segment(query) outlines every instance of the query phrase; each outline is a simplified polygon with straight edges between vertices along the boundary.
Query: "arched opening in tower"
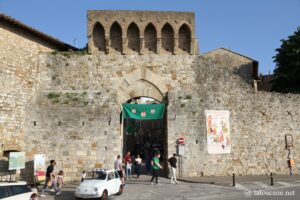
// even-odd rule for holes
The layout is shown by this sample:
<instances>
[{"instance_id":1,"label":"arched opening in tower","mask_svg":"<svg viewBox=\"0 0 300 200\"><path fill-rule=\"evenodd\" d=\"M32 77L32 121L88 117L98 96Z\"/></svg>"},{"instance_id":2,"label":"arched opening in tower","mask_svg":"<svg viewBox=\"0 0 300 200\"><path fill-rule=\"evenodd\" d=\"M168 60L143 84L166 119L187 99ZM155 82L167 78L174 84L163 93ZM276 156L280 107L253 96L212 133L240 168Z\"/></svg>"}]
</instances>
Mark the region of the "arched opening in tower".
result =
<instances>
[{"instance_id":1,"label":"arched opening in tower","mask_svg":"<svg viewBox=\"0 0 300 200\"><path fill-rule=\"evenodd\" d=\"M98 22L97 22L94 27L93 32L93 43L96 49L100 51L101 52L105 52L105 32L103 26Z\"/></svg>"},{"instance_id":2,"label":"arched opening in tower","mask_svg":"<svg viewBox=\"0 0 300 200\"><path fill-rule=\"evenodd\" d=\"M127 32L128 46L128 51L131 53L139 53L140 51L140 34L139 29L135 23L131 23L129 27L128 28Z\"/></svg>"},{"instance_id":3,"label":"arched opening in tower","mask_svg":"<svg viewBox=\"0 0 300 200\"><path fill-rule=\"evenodd\" d=\"M178 47L182 54L183 53L190 53L191 49L191 31L189 27L185 24L184 24L180 27L179 31L178 46Z\"/></svg>"},{"instance_id":4,"label":"arched opening in tower","mask_svg":"<svg viewBox=\"0 0 300 200\"><path fill-rule=\"evenodd\" d=\"M162 48L163 53L168 54L173 54L174 50L174 31L171 25L167 23L167 24L164 25L161 32Z\"/></svg>"},{"instance_id":5,"label":"arched opening in tower","mask_svg":"<svg viewBox=\"0 0 300 200\"><path fill-rule=\"evenodd\" d=\"M145 50L146 50L145 52L146 54L157 53L157 33L155 28L153 24L150 23L145 29L144 34Z\"/></svg>"},{"instance_id":6,"label":"arched opening in tower","mask_svg":"<svg viewBox=\"0 0 300 200\"><path fill-rule=\"evenodd\" d=\"M110 48L111 52L120 53L122 53L122 30L120 25L116 22L115 21L111 27L110 32L110 41L111 39Z\"/></svg>"}]
</instances>

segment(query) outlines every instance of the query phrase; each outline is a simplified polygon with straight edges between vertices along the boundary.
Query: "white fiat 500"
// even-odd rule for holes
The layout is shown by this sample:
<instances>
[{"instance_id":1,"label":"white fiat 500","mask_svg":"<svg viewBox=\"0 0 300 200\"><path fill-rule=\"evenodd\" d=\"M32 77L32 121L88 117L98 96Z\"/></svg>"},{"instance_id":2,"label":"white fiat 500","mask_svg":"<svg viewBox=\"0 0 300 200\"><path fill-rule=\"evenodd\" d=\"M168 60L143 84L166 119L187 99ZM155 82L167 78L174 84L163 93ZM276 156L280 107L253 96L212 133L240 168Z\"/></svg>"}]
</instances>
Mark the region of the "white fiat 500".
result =
<instances>
[{"instance_id":1,"label":"white fiat 500","mask_svg":"<svg viewBox=\"0 0 300 200\"><path fill-rule=\"evenodd\" d=\"M109 196L116 194L121 195L123 192L123 186L118 174L119 173L115 170L106 170L101 169L97 170L93 171L92 179L87 179L80 183L79 187L76 189L75 194L75 199L77 200L81 199L100 198L104 200L108 199Z\"/></svg>"},{"instance_id":2,"label":"white fiat 500","mask_svg":"<svg viewBox=\"0 0 300 200\"><path fill-rule=\"evenodd\" d=\"M28 187L24 181L21 181L17 182L0 182L0 199L3 200L38 200L38 196L36 190L34 191Z\"/></svg>"}]
</instances>

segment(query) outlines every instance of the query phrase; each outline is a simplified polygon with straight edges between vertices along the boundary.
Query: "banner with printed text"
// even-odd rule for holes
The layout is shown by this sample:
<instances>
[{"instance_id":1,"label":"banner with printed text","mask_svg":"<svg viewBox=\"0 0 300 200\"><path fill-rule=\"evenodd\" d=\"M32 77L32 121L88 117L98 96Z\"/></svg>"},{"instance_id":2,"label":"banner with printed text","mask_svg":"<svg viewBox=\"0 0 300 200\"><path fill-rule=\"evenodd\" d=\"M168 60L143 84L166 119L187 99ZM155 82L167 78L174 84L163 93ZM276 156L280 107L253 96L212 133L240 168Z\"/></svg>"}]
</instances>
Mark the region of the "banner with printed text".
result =
<instances>
[{"instance_id":1,"label":"banner with printed text","mask_svg":"<svg viewBox=\"0 0 300 200\"><path fill-rule=\"evenodd\" d=\"M211 154L218 154L231 153L231 149L230 128L230 124L229 111L223 110L206 110L205 113L206 117L207 137L207 145L208 153Z\"/></svg>"}]
</instances>

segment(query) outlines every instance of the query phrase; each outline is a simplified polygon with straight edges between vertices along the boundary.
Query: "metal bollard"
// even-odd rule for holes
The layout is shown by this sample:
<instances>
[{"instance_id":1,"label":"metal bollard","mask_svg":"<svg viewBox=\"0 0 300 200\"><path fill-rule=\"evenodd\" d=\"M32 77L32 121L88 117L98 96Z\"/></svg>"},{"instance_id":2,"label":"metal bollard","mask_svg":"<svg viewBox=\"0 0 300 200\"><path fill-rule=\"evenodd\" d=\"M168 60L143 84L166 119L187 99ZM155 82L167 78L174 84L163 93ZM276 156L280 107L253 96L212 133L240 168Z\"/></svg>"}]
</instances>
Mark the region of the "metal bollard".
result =
<instances>
[{"instance_id":1,"label":"metal bollard","mask_svg":"<svg viewBox=\"0 0 300 200\"><path fill-rule=\"evenodd\" d=\"M273 173L271 173L271 186L274 186L274 182Z\"/></svg>"},{"instance_id":2,"label":"metal bollard","mask_svg":"<svg viewBox=\"0 0 300 200\"><path fill-rule=\"evenodd\" d=\"M231 186L235 186L235 174L233 172L233 185Z\"/></svg>"}]
</instances>

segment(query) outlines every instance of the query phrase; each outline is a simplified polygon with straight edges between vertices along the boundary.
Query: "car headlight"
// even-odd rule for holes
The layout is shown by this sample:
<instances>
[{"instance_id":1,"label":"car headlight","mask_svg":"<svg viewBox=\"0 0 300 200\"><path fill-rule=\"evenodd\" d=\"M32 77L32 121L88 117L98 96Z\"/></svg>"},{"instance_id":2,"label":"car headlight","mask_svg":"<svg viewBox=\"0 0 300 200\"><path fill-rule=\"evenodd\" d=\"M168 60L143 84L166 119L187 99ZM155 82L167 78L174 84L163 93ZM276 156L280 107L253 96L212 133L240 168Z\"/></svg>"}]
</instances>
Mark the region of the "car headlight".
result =
<instances>
[{"instance_id":1,"label":"car headlight","mask_svg":"<svg viewBox=\"0 0 300 200\"><path fill-rule=\"evenodd\" d=\"M98 192L98 188L96 186L94 189L95 192Z\"/></svg>"},{"instance_id":2,"label":"car headlight","mask_svg":"<svg viewBox=\"0 0 300 200\"><path fill-rule=\"evenodd\" d=\"M79 191L80 189L80 187L77 187L76 191Z\"/></svg>"}]
</instances>

